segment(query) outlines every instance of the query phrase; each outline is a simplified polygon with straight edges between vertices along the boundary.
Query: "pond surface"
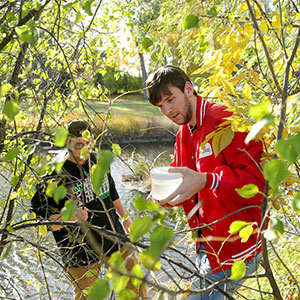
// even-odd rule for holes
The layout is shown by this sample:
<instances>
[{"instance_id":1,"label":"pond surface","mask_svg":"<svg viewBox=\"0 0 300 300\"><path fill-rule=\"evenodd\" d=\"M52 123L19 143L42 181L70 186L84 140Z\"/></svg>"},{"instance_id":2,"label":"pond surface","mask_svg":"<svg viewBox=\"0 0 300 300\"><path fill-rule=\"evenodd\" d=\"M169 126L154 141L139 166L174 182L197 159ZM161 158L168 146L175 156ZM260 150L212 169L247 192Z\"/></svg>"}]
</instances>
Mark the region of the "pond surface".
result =
<instances>
[{"instance_id":1,"label":"pond surface","mask_svg":"<svg viewBox=\"0 0 300 300\"><path fill-rule=\"evenodd\" d=\"M52 299L69 300L73 299L73 295L72 288L61 267L46 255L42 257L42 266L38 259L39 253L28 244L20 242L14 242L10 251L6 259L1 259L0 270L0 299L29 299L34 300L43 299ZM127 212L136 212L133 203L133 201L138 191L131 189L122 183L122 175L133 174L125 162L130 161L131 153L135 149L136 157L144 157L149 165L156 159L155 166L169 165L171 161L171 156L173 153L173 145L147 144L136 146L136 148L132 146L124 148L120 159L116 158L111 167L111 171L118 191L123 204ZM44 245L49 249L54 249L52 255L59 258L55 242L50 232L46 237L42 237L32 230L30 231L22 232L21 236L25 237L29 240L34 241L38 235L39 240L39 244ZM23 215L28 213L29 203L21 203L14 217L15 220L21 220ZM0 177L1 190L0 195L3 202L8 192L9 185ZM163 281L164 274L159 274L158 278ZM45 287L45 280L48 284L49 290ZM193 245L188 246L193 250ZM51 296L49 298L49 291Z\"/></svg>"}]
</instances>

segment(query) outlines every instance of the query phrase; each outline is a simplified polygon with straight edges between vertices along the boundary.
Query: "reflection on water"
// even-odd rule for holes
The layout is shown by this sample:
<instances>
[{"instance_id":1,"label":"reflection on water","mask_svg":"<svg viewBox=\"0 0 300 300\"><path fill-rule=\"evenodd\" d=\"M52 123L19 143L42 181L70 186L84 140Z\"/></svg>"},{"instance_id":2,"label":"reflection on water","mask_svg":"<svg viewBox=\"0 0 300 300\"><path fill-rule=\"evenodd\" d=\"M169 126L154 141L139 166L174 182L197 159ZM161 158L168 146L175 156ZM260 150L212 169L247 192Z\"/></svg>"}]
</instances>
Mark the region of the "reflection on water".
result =
<instances>
[{"instance_id":1,"label":"reflection on water","mask_svg":"<svg viewBox=\"0 0 300 300\"><path fill-rule=\"evenodd\" d=\"M35 247L31 247L29 243L14 242L7 258L1 259L0 272L0 298L5 297L5 299L29 299L33 300L44 299L50 299L48 293L50 292L52 299L69 300L73 299L73 295L72 288L65 274L59 266L60 261L56 263L44 253L37 251ZM111 167L112 175L116 183L116 186L124 206L128 212L134 211L133 200L138 192L130 189L121 183L122 175L131 173L130 168L124 163L128 158L134 148L131 146L124 149L120 159L116 158ZM153 144L149 145L139 145L134 151L146 158L147 162L151 162L159 157L154 165L168 165L171 160L171 155L173 152L173 145L163 145ZM47 249L50 249L49 256L58 258L59 256L52 234L48 233L46 237L42 237L36 233L35 229L18 232L23 237L30 241L35 242L37 236L39 239L38 244L45 245ZM20 220L24 214L28 212L29 203L24 203L18 206L17 213L14 217L15 220ZM1 199L4 199L8 192L9 186L3 183L3 179L0 177L0 182L3 187L0 192ZM39 263L38 256L42 256L42 265ZM46 291L45 282L46 280L50 291ZM164 274L160 274L158 279L162 280Z\"/></svg>"}]
</instances>

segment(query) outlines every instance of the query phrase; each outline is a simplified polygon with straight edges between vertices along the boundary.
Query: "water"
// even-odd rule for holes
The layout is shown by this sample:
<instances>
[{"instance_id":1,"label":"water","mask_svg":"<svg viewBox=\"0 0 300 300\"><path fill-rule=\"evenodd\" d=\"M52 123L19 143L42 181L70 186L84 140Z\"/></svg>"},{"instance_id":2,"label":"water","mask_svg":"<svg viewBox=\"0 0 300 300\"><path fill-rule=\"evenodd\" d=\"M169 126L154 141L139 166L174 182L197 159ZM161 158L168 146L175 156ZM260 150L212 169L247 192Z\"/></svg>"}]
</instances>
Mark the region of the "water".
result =
<instances>
[{"instance_id":1,"label":"water","mask_svg":"<svg viewBox=\"0 0 300 300\"><path fill-rule=\"evenodd\" d=\"M73 299L73 295L72 288L62 268L44 253L38 251L28 243L18 242L12 243L12 248L6 259L1 259L0 272L0 299L23 299L40 300L49 299L48 292L44 283L47 281L52 299L69 300ZM130 168L123 162L130 161L131 152L135 148L131 146L123 150L121 157L124 160L116 159L111 166L111 172L121 199L124 206L127 211L132 213L132 219L137 213L134 208L133 201L136 194L141 192L131 189L122 183L122 175L132 174ZM173 145L168 145L149 144L137 146L134 153L140 153L135 155L136 158L145 157L147 164L151 165L155 160L155 166L169 165L173 151ZM49 255L56 257L60 264L59 254L56 248L56 244L50 232L45 238L38 235L35 229L31 229L18 232L20 236L25 237L28 241L36 242L36 238L40 239L37 243L50 249ZM20 220L24 214L28 213L29 204L28 200L19 204L17 208L17 213L14 217L15 220ZM1 187L1 199L4 199L8 192L9 186L0 178ZM164 281L165 274L161 273L157 275L160 280ZM42 265L38 260L41 255Z\"/></svg>"}]
</instances>

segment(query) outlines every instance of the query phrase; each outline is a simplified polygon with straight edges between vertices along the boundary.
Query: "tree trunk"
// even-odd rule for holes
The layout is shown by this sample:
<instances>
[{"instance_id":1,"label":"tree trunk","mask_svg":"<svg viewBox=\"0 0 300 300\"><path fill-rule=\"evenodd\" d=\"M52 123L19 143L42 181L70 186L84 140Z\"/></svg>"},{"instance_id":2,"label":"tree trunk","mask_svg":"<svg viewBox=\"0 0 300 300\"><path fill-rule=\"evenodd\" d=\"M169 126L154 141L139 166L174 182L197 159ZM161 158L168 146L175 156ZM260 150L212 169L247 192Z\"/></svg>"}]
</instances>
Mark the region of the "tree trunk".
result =
<instances>
[{"instance_id":1,"label":"tree trunk","mask_svg":"<svg viewBox=\"0 0 300 300\"><path fill-rule=\"evenodd\" d=\"M141 65L142 74L143 84L143 99L146 100L147 100L146 90L146 86L147 74L144 60L143 53L139 52L140 61Z\"/></svg>"}]
</instances>

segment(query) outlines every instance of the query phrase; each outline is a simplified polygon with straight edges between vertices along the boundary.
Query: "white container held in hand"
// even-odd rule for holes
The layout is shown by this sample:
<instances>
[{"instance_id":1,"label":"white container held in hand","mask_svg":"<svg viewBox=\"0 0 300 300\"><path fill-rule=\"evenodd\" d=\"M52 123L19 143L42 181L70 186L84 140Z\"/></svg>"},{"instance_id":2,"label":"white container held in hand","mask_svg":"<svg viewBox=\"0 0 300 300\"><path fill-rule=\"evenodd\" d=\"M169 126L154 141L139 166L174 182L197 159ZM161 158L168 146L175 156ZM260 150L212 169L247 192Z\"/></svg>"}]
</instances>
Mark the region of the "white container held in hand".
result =
<instances>
[{"instance_id":1,"label":"white container held in hand","mask_svg":"<svg viewBox=\"0 0 300 300\"><path fill-rule=\"evenodd\" d=\"M164 199L174 192L181 183L182 181L182 174L180 173L169 173L168 170L173 167L156 167L158 168L153 168L151 171L152 187L152 198L156 200L160 200Z\"/></svg>"}]
</instances>

